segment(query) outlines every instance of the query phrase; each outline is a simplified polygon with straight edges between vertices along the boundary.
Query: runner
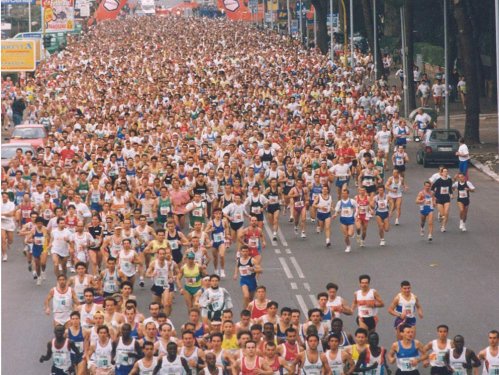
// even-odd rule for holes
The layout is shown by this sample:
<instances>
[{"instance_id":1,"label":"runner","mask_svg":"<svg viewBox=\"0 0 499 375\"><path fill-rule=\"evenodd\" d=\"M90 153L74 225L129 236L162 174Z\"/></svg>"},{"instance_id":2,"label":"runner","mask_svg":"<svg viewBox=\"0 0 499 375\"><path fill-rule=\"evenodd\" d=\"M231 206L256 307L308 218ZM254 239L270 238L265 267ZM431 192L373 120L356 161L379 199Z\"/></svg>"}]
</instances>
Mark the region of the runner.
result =
<instances>
[{"instance_id":1,"label":"runner","mask_svg":"<svg viewBox=\"0 0 499 375\"><path fill-rule=\"evenodd\" d=\"M257 288L257 283L256 278L257 274L262 273L261 268L259 264L251 257L248 246L243 245L240 251L240 255L236 261L236 266L234 271L233 278L236 281L238 273L239 275L239 283L241 287L243 296L243 306L247 306L254 297L255 292Z\"/></svg>"},{"instance_id":2,"label":"runner","mask_svg":"<svg viewBox=\"0 0 499 375\"><path fill-rule=\"evenodd\" d=\"M216 207L213 211L213 218L206 224L205 232L210 235L213 255L214 272L222 278L225 278L225 263L226 239L230 239L230 228L228 222L222 215L222 210Z\"/></svg>"},{"instance_id":3,"label":"runner","mask_svg":"<svg viewBox=\"0 0 499 375\"><path fill-rule=\"evenodd\" d=\"M386 349L380 346L379 345L379 337L376 332L372 332L368 338L368 346L365 350L361 352L355 365L353 372L356 373L360 372L365 374L366 373L376 375L382 375L386 373L384 372L390 373L389 369L386 362Z\"/></svg>"},{"instance_id":4,"label":"runner","mask_svg":"<svg viewBox=\"0 0 499 375\"><path fill-rule=\"evenodd\" d=\"M452 188L453 184L452 180L448 175L448 169L443 167L440 177L433 183L431 188L435 195L436 204L440 217L439 221L441 222L441 232L445 232L449 216L450 202L452 198Z\"/></svg>"},{"instance_id":5,"label":"runner","mask_svg":"<svg viewBox=\"0 0 499 375\"><path fill-rule=\"evenodd\" d=\"M37 285L41 285L41 283L45 278L46 255L43 255L44 247L49 236L47 229L43 225L43 218L36 218L34 226L32 230L27 236L26 241L32 243L31 253L35 267L36 281Z\"/></svg>"},{"instance_id":6,"label":"runner","mask_svg":"<svg viewBox=\"0 0 499 375\"><path fill-rule=\"evenodd\" d=\"M499 371L499 333L497 330L493 330L488 333L489 346L481 351L478 355L479 359L484 361L483 375L496 375Z\"/></svg>"},{"instance_id":7,"label":"runner","mask_svg":"<svg viewBox=\"0 0 499 375\"><path fill-rule=\"evenodd\" d=\"M65 329L63 325L57 324L54 328L54 332L55 338L48 342L46 354L41 356L39 360L42 363L53 358L53 363L51 369L51 375L69 375L73 370L75 365L72 361L70 352L73 351L77 357L81 354L76 345L67 338L64 337Z\"/></svg>"},{"instance_id":8,"label":"runner","mask_svg":"<svg viewBox=\"0 0 499 375\"><path fill-rule=\"evenodd\" d=\"M354 229L355 217L357 213L357 202L349 197L349 191L346 189L344 189L341 194L341 200L338 201L335 208L335 212L333 216L334 220L340 214L340 220L341 228L346 246L345 252L349 253L351 250L350 241L350 237L354 236Z\"/></svg>"},{"instance_id":9,"label":"runner","mask_svg":"<svg viewBox=\"0 0 499 375\"><path fill-rule=\"evenodd\" d=\"M245 343L244 350L242 357L233 362L232 369L232 374L235 375L239 374L246 375L255 374L257 373L261 375L273 375L273 371L266 363L263 358L256 354L256 341L250 340Z\"/></svg>"},{"instance_id":10,"label":"runner","mask_svg":"<svg viewBox=\"0 0 499 375\"><path fill-rule=\"evenodd\" d=\"M57 276L57 284L55 287L51 288L44 302L44 309L46 314L50 315L51 310L49 306L51 300L52 301L53 325L66 325L70 319L70 315L73 310L73 307L77 308L79 304L76 294L72 288L67 285L67 277L63 274Z\"/></svg>"},{"instance_id":11,"label":"runner","mask_svg":"<svg viewBox=\"0 0 499 375\"><path fill-rule=\"evenodd\" d=\"M217 274L210 275L210 287L204 290L199 299L199 304L201 307L201 313L204 323L207 324L214 320L221 320L223 311L227 310L231 310L233 306L231 297L228 291L224 288L219 286L220 278Z\"/></svg>"},{"instance_id":12,"label":"runner","mask_svg":"<svg viewBox=\"0 0 499 375\"><path fill-rule=\"evenodd\" d=\"M371 209L375 215L378 226L378 230L380 239L380 246L386 246L385 233L389 232L390 226L390 222L389 218L391 213L393 209L391 201L388 198L385 193L385 188L382 184L377 187L378 194L374 196L371 202Z\"/></svg>"},{"instance_id":13,"label":"runner","mask_svg":"<svg viewBox=\"0 0 499 375\"><path fill-rule=\"evenodd\" d=\"M240 230L239 237L238 239L241 246L247 246L250 252L250 256L258 263L261 263L262 257L262 251L266 245L265 237L263 232L258 223L258 219L254 216L250 216L250 225L247 227Z\"/></svg>"},{"instance_id":14,"label":"runner","mask_svg":"<svg viewBox=\"0 0 499 375\"><path fill-rule=\"evenodd\" d=\"M278 183L277 178L271 178L269 183L269 187L266 189L264 194L268 201L266 209L267 213L267 220L273 231L273 235L272 240L277 242L277 233L279 229L280 203L282 200L282 190Z\"/></svg>"},{"instance_id":15,"label":"runner","mask_svg":"<svg viewBox=\"0 0 499 375\"><path fill-rule=\"evenodd\" d=\"M370 332L374 332L378 321L378 308L384 307L384 303L379 294L375 289L370 288L370 283L371 279L369 275L361 275L359 277L360 289L354 293L354 298L351 309L355 311L356 307L358 311L358 316L356 320L359 327L367 330Z\"/></svg>"},{"instance_id":16,"label":"runner","mask_svg":"<svg viewBox=\"0 0 499 375\"><path fill-rule=\"evenodd\" d=\"M325 286L328 294L327 306L331 308L334 313L334 315L338 317L342 314L347 315L352 315L353 312L348 304L345 299L337 294L339 288L337 284L333 283L329 283Z\"/></svg>"},{"instance_id":17,"label":"runner","mask_svg":"<svg viewBox=\"0 0 499 375\"><path fill-rule=\"evenodd\" d=\"M315 198L313 202L313 206L317 211L317 217L318 223L317 232L324 231L326 239L326 247L331 247L331 212L333 209L333 201L329 191L329 186L323 186L320 194Z\"/></svg>"},{"instance_id":18,"label":"runner","mask_svg":"<svg viewBox=\"0 0 499 375\"><path fill-rule=\"evenodd\" d=\"M396 317L394 324L397 339L401 339L399 328L403 323L407 326L414 327L414 335L416 335L416 312L420 320L423 318L423 310L418 297L411 292L411 285L409 281L405 280L400 283L401 290L394 298L387 311L392 315Z\"/></svg>"},{"instance_id":19,"label":"runner","mask_svg":"<svg viewBox=\"0 0 499 375\"><path fill-rule=\"evenodd\" d=\"M402 340L399 340L393 343L388 354L388 361L392 364L397 363L397 368L396 375L419 375L418 364L424 361L426 357L426 352L423 346L419 341L414 339L414 330L411 326L401 325L399 329L402 335Z\"/></svg>"},{"instance_id":20,"label":"runner","mask_svg":"<svg viewBox=\"0 0 499 375\"><path fill-rule=\"evenodd\" d=\"M171 304L172 300L170 294L174 291L170 289L169 281L172 276L172 266L176 266L172 260L168 261L166 258L166 250L162 248L158 249L156 259L151 262L146 272L146 276L153 279L153 285L151 289L153 296L151 301L161 303L167 315L171 314L172 307Z\"/></svg>"},{"instance_id":21,"label":"runner","mask_svg":"<svg viewBox=\"0 0 499 375\"><path fill-rule=\"evenodd\" d=\"M300 369L301 373L309 375L322 375L330 373L329 363L325 353L318 352L318 348L320 344L320 340L317 334L312 334L307 336L306 340L307 348L306 350L298 354L298 355L293 366L298 365Z\"/></svg>"},{"instance_id":22,"label":"runner","mask_svg":"<svg viewBox=\"0 0 499 375\"><path fill-rule=\"evenodd\" d=\"M448 326L442 324L437 327L438 338L429 342L424 348L424 351L427 352L432 351L429 355L429 362L425 360L425 368L429 363L431 366L431 375L442 375L447 374L447 368L445 362L445 358L449 351L453 346L452 341L448 337Z\"/></svg>"},{"instance_id":23,"label":"runner","mask_svg":"<svg viewBox=\"0 0 499 375\"><path fill-rule=\"evenodd\" d=\"M248 192L248 196L244 202L245 206L249 207L250 217L255 217L258 223L258 227L261 229L263 228L264 214L264 209L266 209L268 204L268 200L266 196L260 193L260 187L257 183L251 187L251 192Z\"/></svg>"},{"instance_id":24,"label":"runner","mask_svg":"<svg viewBox=\"0 0 499 375\"><path fill-rule=\"evenodd\" d=\"M395 169L394 168L392 176L389 177L385 185L387 192L389 202L391 207L390 216L395 216L395 225L399 225L400 223L401 210L403 197L403 193L409 189L405 183L405 180L400 174L399 170ZM393 214L396 210L396 215Z\"/></svg>"},{"instance_id":25,"label":"runner","mask_svg":"<svg viewBox=\"0 0 499 375\"><path fill-rule=\"evenodd\" d=\"M329 349L325 352L329 366L331 370L331 375L343 375L345 367L354 369L355 365L349 354L343 349L339 348L340 336L336 334L331 334L328 338L328 345Z\"/></svg>"},{"instance_id":26,"label":"runner","mask_svg":"<svg viewBox=\"0 0 499 375\"><path fill-rule=\"evenodd\" d=\"M420 227L420 235L423 236L425 235L425 225L428 220L428 241L432 241L433 227L433 213L436 202L435 196L431 188L431 181L425 181L423 190L418 193L416 200L416 204L418 204L420 208L420 218L421 222Z\"/></svg>"},{"instance_id":27,"label":"runner","mask_svg":"<svg viewBox=\"0 0 499 375\"><path fill-rule=\"evenodd\" d=\"M369 211L370 205L370 199L364 187L358 187L358 195L356 195L355 199L357 206L357 210L355 218L356 234L357 241L360 247L365 247L365 240L367 235L367 231L369 220L371 216Z\"/></svg>"},{"instance_id":28,"label":"runner","mask_svg":"<svg viewBox=\"0 0 499 375\"><path fill-rule=\"evenodd\" d=\"M99 326L97 329L98 338L95 342L90 344L87 355L87 360L90 364L89 368L91 375L110 375L114 374L114 358L113 343L110 334L109 328L106 326ZM91 361L92 356L94 356L94 360Z\"/></svg>"},{"instance_id":29,"label":"runner","mask_svg":"<svg viewBox=\"0 0 499 375\"><path fill-rule=\"evenodd\" d=\"M469 209L470 200L469 198L471 193L475 191L475 187L470 181L466 179L466 175L460 172L457 176L457 180L453 184L453 191L457 191L457 203L459 211L460 218L460 222L459 229L463 232L467 231L466 225L468 209Z\"/></svg>"},{"instance_id":30,"label":"runner","mask_svg":"<svg viewBox=\"0 0 499 375\"><path fill-rule=\"evenodd\" d=\"M201 286L201 281L202 277L205 272L205 267L195 262L195 254L192 252L188 252L185 257L186 261L180 268L177 277L177 283L178 289L183 296L188 310L190 310L197 302L202 293ZM181 281L183 277L185 279L185 283L182 287Z\"/></svg>"},{"instance_id":31,"label":"runner","mask_svg":"<svg viewBox=\"0 0 499 375\"><path fill-rule=\"evenodd\" d=\"M478 374L478 369L481 365L481 361L477 356L474 351L464 346L464 338L460 335L456 335L453 340L453 348L451 348L445 358L445 362L449 371L450 372L456 375L463 375L467 374L467 369L473 369L473 373L476 375Z\"/></svg>"},{"instance_id":32,"label":"runner","mask_svg":"<svg viewBox=\"0 0 499 375\"><path fill-rule=\"evenodd\" d=\"M54 268L54 272L57 278L59 274L66 274L66 268L74 251L74 246L73 235L65 226L65 218L57 218L57 227L50 231L50 238L47 247L51 251Z\"/></svg>"},{"instance_id":33,"label":"runner","mask_svg":"<svg viewBox=\"0 0 499 375\"><path fill-rule=\"evenodd\" d=\"M144 356L141 360L136 361L129 375L153 375L153 371L157 364L158 358L154 356L154 347L153 343L148 342L144 344L142 349Z\"/></svg>"},{"instance_id":34,"label":"runner","mask_svg":"<svg viewBox=\"0 0 499 375\"><path fill-rule=\"evenodd\" d=\"M393 155L392 156L392 161L394 168L394 170L398 170L400 174L401 177L405 177L406 166L409 162L409 158L403 146L398 146Z\"/></svg>"},{"instance_id":35,"label":"runner","mask_svg":"<svg viewBox=\"0 0 499 375\"><path fill-rule=\"evenodd\" d=\"M336 179L335 181L335 185L337 189L337 194L338 200L341 199L341 191L347 187L349 183L349 181L351 174L351 169L349 163L346 163L345 157L339 155L337 163L330 168L329 172L331 173L332 177Z\"/></svg>"},{"instance_id":36,"label":"runner","mask_svg":"<svg viewBox=\"0 0 499 375\"><path fill-rule=\"evenodd\" d=\"M298 234L298 229L300 225L301 231L301 238L304 239L306 238L305 228L306 226L306 219L309 202L306 198L309 195L308 188L303 186L303 179L296 179L296 185L290 191L288 196L289 196L292 207L292 216L295 226L295 234Z\"/></svg>"}]
</instances>

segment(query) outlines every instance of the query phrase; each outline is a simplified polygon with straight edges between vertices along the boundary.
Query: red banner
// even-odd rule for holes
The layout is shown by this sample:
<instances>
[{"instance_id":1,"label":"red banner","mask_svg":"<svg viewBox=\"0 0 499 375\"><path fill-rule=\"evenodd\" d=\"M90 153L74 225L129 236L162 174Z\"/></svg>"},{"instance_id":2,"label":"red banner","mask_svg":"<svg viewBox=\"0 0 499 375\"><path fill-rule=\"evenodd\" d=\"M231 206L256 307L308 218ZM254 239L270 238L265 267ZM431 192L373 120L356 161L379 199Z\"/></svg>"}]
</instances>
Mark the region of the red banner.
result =
<instances>
[{"instance_id":1,"label":"red banner","mask_svg":"<svg viewBox=\"0 0 499 375\"><path fill-rule=\"evenodd\" d=\"M95 21L100 21L110 19L116 19L124 5L127 3L127 0L102 0L99 6L94 15Z\"/></svg>"},{"instance_id":2,"label":"red banner","mask_svg":"<svg viewBox=\"0 0 499 375\"><path fill-rule=\"evenodd\" d=\"M252 15L248 6L248 0L218 0L218 8L224 11L227 17L232 20L243 21L257 21L262 19L263 15L263 9L260 9L260 5L257 13Z\"/></svg>"}]
</instances>

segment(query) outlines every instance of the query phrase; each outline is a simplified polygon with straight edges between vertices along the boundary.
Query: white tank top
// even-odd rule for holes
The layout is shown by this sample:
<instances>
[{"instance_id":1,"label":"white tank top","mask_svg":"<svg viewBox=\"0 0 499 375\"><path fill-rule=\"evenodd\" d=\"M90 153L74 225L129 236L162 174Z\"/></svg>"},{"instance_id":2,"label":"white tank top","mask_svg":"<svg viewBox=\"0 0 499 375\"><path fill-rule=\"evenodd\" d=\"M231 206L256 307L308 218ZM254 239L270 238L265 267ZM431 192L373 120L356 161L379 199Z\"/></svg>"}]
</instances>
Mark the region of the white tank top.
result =
<instances>
[{"instance_id":1,"label":"white tank top","mask_svg":"<svg viewBox=\"0 0 499 375\"><path fill-rule=\"evenodd\" d=\"M55 339L52 339L52 348L51 346L53 362L53 366L64 371L67 371L71 365L70 352L69 347L69 341L70 340L66 339L61 349L57 349L55 345Z\"/></svg>"},{"instance_id":2,"label":"white tank top","mask_svg":"<svg viewBox=\"0 0 499 375\"><path fill-rule=\"evenodd\" d=\"M181 358L178 354L176 358L173 362L168 362L167 356L163 357L162 358L162 364L159 373L161 375L186 375L186 372L182 364Z\"/></svg>"},{"instance_id":3,"label":"white tank top","mask_svg":"<svg viewBox=\"0 0 499 375\"><path fill-rule=\"evenodd\" d=\"M216 355L216 365L218 366L222 366L223 368L224 364L223 362L224 349L223 349L217 354L213 351L215 350L208 350L207 353L212 353Z\"/></svg>"},{"instance_id":4,"label":"white tank top","mask_svg":"<svg viewBox=\"0 0 499 375\"><path fill-rule=\"evenodd\" d=\"M486 348L485 363L484 367L483 368L483 375L499 375L499 350L495 357L491 354L490 350L490 346Z\"/></svg>"},{"instance_id":5,"label":"white tank top","mask_svg":"<svg viewBox=\"0 0 499 375\"><path fill-rule=\"evenodd\" d=\"M95 360L95 364L97 368L108 368L112 366L111 361L112 347L112 343L110 338L107 343L103 346L101 346L99 339L95 344L95 352L94 356Z\"/></svg>"},{"instance_id":6,"label":"white tank top","mask_svg":"<svg viewBox=\"0 0 499 375\"><path fill-rule=\"evenodd\" d=\"M140 371L140 375L152 375L153 373L153 371L157 364L157 357L154 357L153 356L151 365L148 367L147 368L144 362L144 359L139 360L138 362L138 366Z\"/></svg>"},{"instance_id":7,"label":"white tank top","mask_svg":"<svg viewBox=\"0 0 499 375\"><path fill-rule=\"evenodd\" d=\"M344 365L342 359L342 349L339 349L334 357L331 357L331 350L326 351L326 355L328 362L328 363L331 369L331 375L339 375L343 374L343 369Z\"/></svg>"},{"instance_id":8,"label":"white tank top","mask_svg":"<svg viewBox=\"0 0 499 375\"><path fill-rule=\"evenodd\" d=\"M451 340L448 339L446 345L444 349L440 349L438 346L438 340L433 340L432 343L432 353L430 356L430 363L432 367L444 367L446 366L445 361L445 356L449 351L451 348Z\"/></svg>"},{"instance_id":9,"label":"white tank top","mask_svg":"<svg viewBox=\"0 0 499 375\"><path fill-rule=\"evenodd\" d=\"M54 289L54 293L52 303L53 301L53 313L65 314L64 313L71 314L73 305L72 296L72 291L70 287L68 287L66 293L60 293L55 286Z\"/></svg>"},{"instance_id":10,"label":"white tank top","mask_svg":"<svg viewBox=\"0 0 499 375\"><path fill-rule=\"evenodd\" d=\"M188 356L185 353L185 347L182 347L180 353L180 357L184 358L187 362L188 362L192 360L196 362L197 364L199 357L198 353L198 349L199 348L195 347L193 352ZM193 375L197 374L197 368L195 367L188 366L191 368L192 372Z\"/></svg>"},{"instance_id":11,"label":"white tank top","mask_svg":"<svg viewBox=\"0 0 499 375\"><path fill-rule=\"evenodd\" d=\"M455 349L453 348L452 347L449 351L449 363L450 367L454 370L453 375L466 375L468 371L464 368L464 364L466 364L466 346L465 348L464 346L463 351L459 357L455 359L454 355Z\"/></svg>"},{"instance_id":12,"label":"white tank top","mask_svg":"<svg viewBox=\"0 0 499 375\"><path fill-rule=\"evenodd\" d=\"M361 290L356 291L356 296L358 304L358 313L359 317L372 317L377 315L377 308L369 307L366 304L366 302L375 300L374 295L374 289L370 289L366 295L365 296L363 295Z\"/></svg>"},{"instance_id":13,"label":"white tank top","mask_svg":"<svg viewBox=\"0 0 499 375\"><path fill-rule=\"evenodd\" d=\"M135 340L133 337L130 344L126 345L123 343L123 339L121 336L116 347L116 366L130 366L134 364L135 360L135 356L129 356L130 353L135 353Z\"/></svg>"},{"instance_id":14,"label":"white tank top","mask_svg":"<svg viewBox=\"0 0 499 375\"><path fill-rule=\"evenodd\" d=\"M82 305L82 307L80 311L81 321L82 327L85 329L91 329L93 326L93 324L89 323L86 322L87 318L93 320L94 315L97 310L97 305L93 303L89 313L85 310L87 305Z\"/></svg>"},{"instance_id":15,"label":"white tank top","mask_svg":"<svg viewBox=\"0 0 499 375\"><path fill-rule=\"evenodd\" d=\"M136 268L134 264L133 265L133 260L136 254L134 250L130 250L127 254L123 248L119 253L119 266L121 271L125 276L130 277L134 276L136 272Z\"/></svg>"},{"instance_id":16,"label":"white tank top","mask_svg":"<svg viewBox=\"0 0 499 375\"><path fill-rule=\"evenodd\" d=\"M109 253L111 257L116 258L117 258L122 248L122 239L118 240L118 243L115 242L115 238L114 235L111 239L109 246Z\"/></svg>"},{"instance_id":17,"label":"white tank top","mask_svg":"<svg viewBox=\"0 0 499 375\"><path fill-rule=\"evenodd\" d=\"M406 312L406 317L410 318L414 318L415 317L416 305L416 300L415 295L411 293L410 299L406 300L402 293L399 293L398 297L398 306L400 306L401 310L401 312Z\"/></svg>"},{"instance_id":18,"label":"white tank top","mask_svg":"<svg viewBox=\"0 0 499 375\"><path fill-rule=\"evenodd\" d=\"M309 361L307 351L305 351L305 359L302 368L303 375L320 375L322 370L323 365L322 361L320 357L320 353L318 353L318 357L316 362L313 363Z\"/></svg>"},{"instance_id":19,"label":"white tank top","mask_svg":"<svg viewBox=\"0 0 499 375\"><path fill-rule=\"evenodd\" d=\"M167 261L165 260L163 266L160 266L159 261L157 258L155 261L155 268L154 285L164 287L168 285L169 265Z\"/></svg>"},{"instance_id":20,"label":"white tank top","mask_svg":"<svg viewBox=\"0 0 499 375\"><path fill-rule=\"evenodd\" d=\"M342 297L338 296L336 296L334 300L330 301L328 300L327 304L325 305L328 307L335 313L335 316L339 316L341 314L339 310L340 310L343 304L343 302Z\"/></svg>"},{"instance_id":21,"label":"white tank top","mask_svg":"<svg viewBox=\"0 0 499 375\"><path fill-rule=\"evenodd\" d=\"M84 290L90 286L89 275L84 275L83 282L80 282L80 279L78 275L74 277L74 289L78 299L80 303L84 302Z\"/></svg>"},{"instance_id":22,"label":"white tank top","mask_svg":"<svg viewBox=\"0 0 499 375\"><path fill-rule=\"evenodd\" d=\"M330 212L331 208L332 200L331 196L328 197L328 199L324 199L321 193L319 196L318 207L318 211L322 213L326 213Z\"/></svg>"}]
</instances>

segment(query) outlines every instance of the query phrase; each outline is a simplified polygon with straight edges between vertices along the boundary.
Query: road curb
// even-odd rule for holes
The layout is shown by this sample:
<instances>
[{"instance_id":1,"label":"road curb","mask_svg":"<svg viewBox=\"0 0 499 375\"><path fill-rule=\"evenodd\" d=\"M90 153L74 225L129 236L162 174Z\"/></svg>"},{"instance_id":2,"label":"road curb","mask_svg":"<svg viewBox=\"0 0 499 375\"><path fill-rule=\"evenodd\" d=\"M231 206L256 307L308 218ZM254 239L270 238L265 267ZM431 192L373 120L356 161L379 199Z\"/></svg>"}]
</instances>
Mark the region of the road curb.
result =
<instances>
[{"instance_id":1,"label":"road curb","mask_svg":"<svg viewBox=\"0 0 499 375\"><path fill-rule=\"evenodd\" d=\"M497 182L499 182L499 175L493 171L487 166L475 159L470 159L471 164L476 168L485 174L493 179Z\"/></svg>"}]
</instances>

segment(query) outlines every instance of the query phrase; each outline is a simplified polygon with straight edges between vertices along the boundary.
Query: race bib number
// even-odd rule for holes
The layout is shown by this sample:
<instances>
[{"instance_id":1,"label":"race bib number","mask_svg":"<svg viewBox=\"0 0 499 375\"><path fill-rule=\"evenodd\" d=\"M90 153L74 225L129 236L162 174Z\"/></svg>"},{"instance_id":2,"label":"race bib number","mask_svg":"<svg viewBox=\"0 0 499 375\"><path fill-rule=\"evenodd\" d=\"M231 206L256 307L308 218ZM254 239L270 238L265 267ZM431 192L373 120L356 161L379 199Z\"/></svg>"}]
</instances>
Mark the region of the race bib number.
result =
<instances>
[{"instance_id":1,"label":"race bib number","mask_svg":"<svg viewBox=\"0 0 499 375\"><path fill-rule=\"evenodd\" d=\"M133 364L133 358L128 355L127 353L122 353L122 352L118 354L118 361L117 359L118 364L123 365L129 365Z\"/></svg>"},{"instance_id":2,"label":"race bib number","mask_svg":"<svg viewBox=\"0 0 499 375\"><path fill-rule=\"evenodd\" d=\"M202 208L197 208L192 211L192 215L196 217L202 217L203 213L203 212Z\"/></svg>"},{"instance_id":3,"label":"race bib number","mask_svg":"<svg viewBox=\"0 0 499 375\"><path fill-rule=\"evenodd\" d=\"M93 203L99 203L100 199L100 196L96 195L92 195L92 199L91 197Z\"/></svg>"},{"instance_id":4,"label":"race bib number","mask_svg":"<svg viewBox=\"0 0 499 375\"><path fill-rule=\"evenodd\" d=\"M364 215L367 213L367 206L359 206L359 214Z\"/></svg>"},{"instance_id":5,"label":"race bib number","mask_svg":"<svg viewBox=\"0 0 499 375\"><path fill-rule=\"evenodd\" d=\"M242 266L239 268L241 276L247 276L251 274L250 267L248 266Z\"/></svg>"},{"instance_id":6,"label":"race bib number","mask_svg":"<svg viewBox=\"0 0 499 375\"><path fill-rule=\"evenodd\" d=\"M98 356L96 360L96 364L98 368L104 368L109 366L110 364L110 362L107 356Z\"/></svg>"},{"instance_id":7,"label":"race bib number","mask_svg":"<svg viewBox=\"0 0 499 375\"><path fill-rule=\"evenodd\" d=\"M157 276L155 279L155 284L159 286L163 287L165 286L167 281L165 277L163 276Z\"/></svg>"},{"instance_id":8,"label":"race bib number","mask_svg":"<svg viewBox=\"0 0 499 375\"><path fill-rule=\"evenodd\" d=\"M387 206L386 202L384 201L378 201L378 207L381 209L385 209Z\"/></svg>"},{"instance_id":9,"label":"race bib number","mask_svg":"<svg viewBox=\"0 0 499 375\"><path fill-rule=\"evenodd\" d=\"M401 370L404 371L411 371L415 370L415 368L411 363L412 359L410 358L404 358L400 359Z\"/></svg>"},{"instance_id":10,"label":"race bib number","mask_svg":"<svg viewBox=\"0 0 499 375\"><path fill-rule=\"evenodd\" d=\"M363 185L368 187L373 185L373 181L371 179L367 179L363 181Z\"/></svg>"},{"instance_id":11,"label":"race bib number","mask_svg":"<svg viewBox=\"0 0 499 375\"><path fill-rule=\"evenodd\" d=\"M304 206L304 202L302 201L296 201L294 204L294 205L296 208L300 208Z\"/></svg>"},{"instance_id":12,"label":"race bib number","mask_svg":"<svg viewBox=\"0 0 499 375\"><path fill-rule=\"evenodd\" d=\"M165 216L167 216L168 215L170 211L170 207L168 206L163 206L161 207L160 208L160 215Z\"/></svg>"},{"instance_id":13,"label":"race bib number","mask_svg":"<svg viewBox=\"0 0 499 375\"><path fill-rule=\"evenodd\" d=\"M186 284L195 284L197 282L197 278L193 277L189 277L187 278L186 279Z\"/></svg>"},{"instance_id":14,"label":"race bib number","mask_svg":"<svg viewBox=\"0 0 499 375\"><path fill-rule=\"evenodd\" d=\"M367 308L361 308L360 311L361 316L365 317L369 317L371 314L371 309Z\"/></svg>"},{"instance_id":15,"label":"race bib number","mask_svg":"<svg viewBox=\"0 0 499 375\"><path fill-rule=\"evenodd\" d=\"M353 213L353 212L352 208L346 207L348 208L342 208L341 211L341 216L344 217L351 217Z\"/></svg>"},{"instance_id":16,"label":"race bib number","mask_svg":"<svg viewBox=\"0 0 499 375\"><path fill-rule=\"evenodd\" d=\"M259 239L254 237L253 237L248 240L248 246L251 247L258 247L259 243Z\"/></svg>"},{"instance_id":17,"label":"race bib number","mask_svg":"<svg viewBox=\"0 0 499 375\"><path fill-rule=\"evenodd\" d=\"M129 261L123 261L122 264L122 270L126 273L128 273L132 271L133 269L133 264Z\"/></svg>"},{"instance_id":18,"label":"race bib number","mask_svg":"<svg viewBox=\"0 0 499 375\"><path fill-rule=\"evenodd\" d=\"M56 367L60 367L65 366L66 359L64 354L60 353L53 353L53 360L54 364Z\"/></svg>"},{"instance_id":19,"label":"race bib number","mask_svg":"<svg viewBox=\"0 0 499 375\"><path fill-rule=\"evenodd\" d=\"M440 192L442 195L449 194L449 187L441 187L440 190Z\"/></svg>"},{"instance_id":20,"label":"race bib number","mask_svg":"<svg viewBox=\"0 0 499 375\"><path fill-rule=\"evenodd\" d=\"M238 222L242 221L242 214L238 213L234 215L234 221Z\"/></svg>"},{"instance_id":21,"label":"race bib number","mask_svg":"<svg viewBox=\"0 0 499 375\"><path fill-rule=\"evenodd\" d=\"M179 249L179 245L177 240L169 240L169 244L171 249L174 250L175 250Z\"/></svg>"},{"instance_id":22,"label":"race bib number","mask_svg":"<svg viewBox=\"0 0 499 375\"><path fill-rule=\"evenodd\" d=\"M459 190L458 194L459 198L468 198L468 192L465 190Z\"/></svg>"},{"instance_id":23,"label":"race bib number","mask_svg":"<svg viewBox=\"0 0 499 375\"><path fill-rule=\"evenodd\" d=\"M403 165L404 164L404 160L401 158L396 158L396 165L399 166Z\"/></svg>"},{"instance_id":24,"label":"race bib number","mask_svg":"<svg viewBox=\"0 0 499 375\"><path fill-rule=\"evenodd\" d=\"M432 200L430 199L425 199L424 201L424 205L427 206L431 206L432 202Z\"/></svg>"},{"instance_id":25,"label":"race bib number","mask_svg":"<svg viewBox=\"0 0 499 375\"><path fill-rule=\"evenodd\" d=\"M255 207L251 207L251 212L254 214L260 214L261 212L261 207L253 206Z\"/></svg>"},{"instance_id":26,"label":"race bib number","mask_svg":"<svg viewBox=\"0 0 499 375\"><path fill-rule=\"evenodd\" d=\"M269 202L270 204L274 204L278 203L278 197L274 196L270 196L269 198Z\"/></svg>"},{"instance_id":27,"label":"race bib number","mask_svg":"<svg viewBox=\"0 0 499 375\"><path fill-rule=\"evenodd\" d=\"M337 178L341 181L346 181L348 177L346 176L340 176Z\"/></svg>"},{"instance_id":28,"label":"race bib number","mask_svg":"<svg viewBox=\"0 0 499 375\"><path fill-rule=\"evenodd\" d=\"M224 240L224 233L220 232L221 233L213 233L213 241L218 243L219 242L223 242Z\"/></svg>"}]
</instances>

